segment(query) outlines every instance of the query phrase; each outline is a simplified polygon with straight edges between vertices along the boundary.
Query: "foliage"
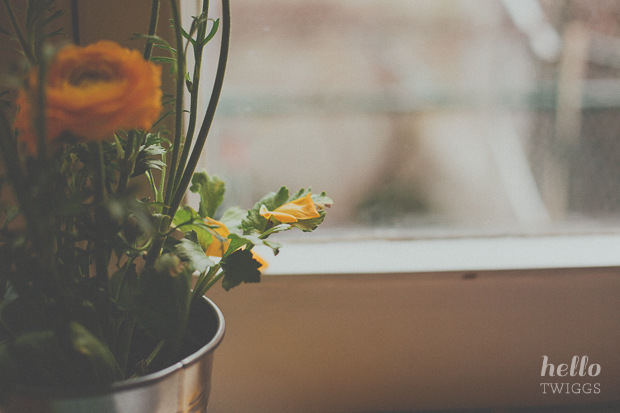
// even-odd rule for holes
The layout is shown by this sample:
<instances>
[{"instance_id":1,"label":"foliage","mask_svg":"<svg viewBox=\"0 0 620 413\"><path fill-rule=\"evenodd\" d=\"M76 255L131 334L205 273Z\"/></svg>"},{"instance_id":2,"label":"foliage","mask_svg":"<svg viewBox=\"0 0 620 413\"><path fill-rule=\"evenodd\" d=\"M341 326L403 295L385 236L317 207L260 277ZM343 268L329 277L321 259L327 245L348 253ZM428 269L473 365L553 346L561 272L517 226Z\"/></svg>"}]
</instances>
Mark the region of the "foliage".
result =
<instances>
[{"instance_id":1,"label":"foliage","mask_svg":"<svg viewBox=\"0 0 620 413\"><path fill-rule=\"evenodd\" d=\"M295 228L310 232L322 222L331 200L324 194L312 194L306 188L292 194L285 187L262 198L250 211L234 206L216 216L225 196L225 184L219 177L194 171L206 140L218 100L226 64L230 23L227 0L223 0L223 17L214 21L207 17L208 1L187 32L181 28L176 1L170 1L177 44L171 46L155 34L157 13L153 13L148 34L137 36L146 39L145 59L170 65L177 84L176 96L162 96L163 115L152 116L153 102L126 101L113 120L88 112L65 123L58 112L67 109L46 81L55 79L60 52L44 53L47 39L59 33L45 28L63 12L53 8L54 0L30 0L24 14L10 6L10 0L2 0L13 25L0 31L16 40L30 66L16 106L3 98L0 113L0 150L6 176L0 176L0 190L10 187L17 203L1 202L0 216L0 405L9 395L13 385L31 385L83 387L101 386L151 372L177 361L192 306L218 281L227 290L240 284L259 282L261 264L251 249L262 244L277 254L281 245L268 239L269 235ZM85 100L87 107L106 108L100 97L110 93L117 71L80 56L88 49L73 48L78 67L67 74L66 83L79 89L80 98L94 92L96 100ZM200 89L200 67L203 49L219 29L222 33L218 66L210 101L202 122L198 123L197 99ZM159 75L159 71L137 62L135 53L122 50L110 56L127 55L144 76ZM187 189L201 196L198 210L181 204ZM153 194L138 199L133 189L140 180L146 180ZM190 95L189 121L184 127L182 101L186 88ZM185 58L191 45L196 63L191 75L186 71ZM174 115L173 130L167 131L162 120ZM149 51L155 46L169 55L154 58ZM136 346L134 337L146 337L147 346ZM147 91L139 95L160 97L160 91ZM141 119L139 124L127 124L125 119ZM120 50L118 46L107 43L100 47ZM19 122L12 123L18 105ZM16 21L19 15L27 20L21 25ZM156 79L148 84L160 87ZM69 95L70 104L78 102Z\"/></svg>"}]
</instances>

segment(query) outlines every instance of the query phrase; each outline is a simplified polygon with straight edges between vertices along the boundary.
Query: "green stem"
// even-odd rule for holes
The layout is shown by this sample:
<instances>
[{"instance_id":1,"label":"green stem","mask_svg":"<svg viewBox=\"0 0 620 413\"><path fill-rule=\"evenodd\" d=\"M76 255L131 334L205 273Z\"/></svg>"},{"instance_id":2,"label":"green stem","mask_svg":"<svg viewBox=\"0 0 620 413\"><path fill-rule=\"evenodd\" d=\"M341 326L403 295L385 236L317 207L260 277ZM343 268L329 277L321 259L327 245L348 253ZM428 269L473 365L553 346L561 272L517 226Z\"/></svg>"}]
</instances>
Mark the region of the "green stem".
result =
<instances>
[{"instance_id":1,"label":"green stem","mask_svg":"<svg viewBox=\"0 0 620 413\"><path fill-rule=\"evenodd\" d=\"M32 50L30 48L20 29L14 14L11 6L8 0L3 0L8 15L12 26L15 32L17 39L20 44L25 55L27 59L31 65L36 65L36 60Z\"/></svg>"},{"instance_id":2,"label":"green stem","mask_svg":"<svg viewBox=\"0 0 620 413\"><path fill-rule=\"evenodd\" d=\"M186 136L182 154L176 173L174 185L174 192L178 187L189 155L197 121L197 113L200 78L201 66L204 46L203 42L206 36L207 20L200 24L197 29L196 40L194 44L194 55L195 61L193 73L190 108L190 115L188 129ZM201 14L208 13L208 0L204 0Z\"/></svg>"},{"instance_id":3,"label":"green stem","mask_svg":"<svg viewBox=\"0 0 620 413\"><path fill-rule=\"evenodd\" d=\"M159 17L160 0L152 0L151 11L150 23L149 25L148 36L154 36L157 30L157 25ZM152 54L153 46L153 41L148 38L146 44L144 54L144 60L150 60Z\"/></svg>"},{"instance_id":4,"label":"green stem","mask_svg":"<svg viewBox=\"0 0 620 413\"><path fill-rule=\"evenodd\" d=\"M194 287L192 296L191 301L191 306L198 300L214 285L224 276L224 271L218 272L221 268L218 263L213 267L211 267L204 277L200 277L195 286Z\"/></svg>"},{"instance_id":5,"label":"green stem","mask_svg":"<svg viewBox=\"0 0 620 413\"><path fill-rule=\"evenodd\" d=\"M165 201L166 205L170 205L170 201L173 195L175 176L179 155L180 148L182 143L183 100L185 85L185 58L183 50L183 40L181 22L178 7L177 0L170 0L174 29L175 30L177 62L175 117L175 131L173 149L171 160L169 167L169 172L165 194Z\"/></svg>"},{"instance_id":6,"label":"green stem","mask_svg":"<svg viewBox=\"0 0 620 413\"><path fill-rule=\"evenodd\" d=\"M104 233L105 221L105 193L104 182L105 176L103 156L103 151L100 143L90 145L95 156L94 163L95 166L93 179L94 201L94 213L96 232L95 246L94 251L95 259L96 279L100 286L107 292L109 292L108 264L107 253L108 246L105 243Z\"/></svg>"},{"instance_id":7,"label":"green stem","mask_svg":"<svg viewBox=\"0 0 620 413\"><path fill-rule=\"evenodd\" d=\"M125 193L126 191L129 179L134 170L135 165L135 161L137 157L136 142L136 131L130 131L128 137L125 150L124 156L122 160L121 159L119 182L117 188L117 194L121 195Z\"/></svg>"},{"instance_id":8,"label":"green stem","mask_svg":"<svg viewBox=\"0 0 620 413\"><path fill-rule=\"evenodd\" d=\"M215 113L222 89L228 54L230 35L230 9L229 0L222 0L222 32L220 52L214 85L209 104L188 163L178 187L170 204L170 214L173 215L179 207L188 188L204 147Z\"/></svg>"},{"instance_id":9,"label":"green stem","mask_svg":"<svg viewBox=\"0 0 620 413\"><path fill-rule=\"evenodd\" d=\"M166 341L162 340L158 344L153 351L145 361L146 366L144 367L145 372L148 372L148 368L155 359L164 346L165 342ZM135 373L129 378L132 379L140 377L140 375L141 374Z\"/></svg>"}]
</instances>

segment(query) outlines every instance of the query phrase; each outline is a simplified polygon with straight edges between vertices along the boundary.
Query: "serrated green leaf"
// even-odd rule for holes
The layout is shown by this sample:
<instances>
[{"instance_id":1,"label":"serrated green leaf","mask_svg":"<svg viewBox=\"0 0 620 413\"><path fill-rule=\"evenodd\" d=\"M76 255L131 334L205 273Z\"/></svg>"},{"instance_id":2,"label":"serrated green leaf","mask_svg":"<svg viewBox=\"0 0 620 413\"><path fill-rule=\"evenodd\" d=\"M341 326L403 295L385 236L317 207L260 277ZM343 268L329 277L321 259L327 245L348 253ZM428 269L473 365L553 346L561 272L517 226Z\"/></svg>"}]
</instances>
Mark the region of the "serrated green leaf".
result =
<instances>
[{"instance_id":1,"label":"serrated green leaf","mask_svg":"<svg viewBox=\"0 0 620 413\"><path fill-rule=\"evenodd\" d=\"M213 242L213 235L208 226L203 223L203 220L194 209L186 205L177 211L173 220L173 224L183 231L194 231L200 244L204 250Z\"/></svg>"},{"instance_id":2,"label":"serrated green leaf","mask_svg":"<svg viewBox=\"0 0 620 413\"><path fill-rule=\"evenodd\" d=\"M270 235L275 233L282 232L288 230L292 228L291 224L288 224L284 223L275 226L265 231L260 235L264 238L265 238Z\"/></svg>"},{"instance_id":3,"label":"serrated green leaf","mask_svg":"<svg viewBox=\"0 0 620 413\"><path fill-rule=\"evenodd\" d=\"M254 234L241 235L237 234L231 234L227 237L230 241L229 249L227 250L233 252L239 248L246 247L250 250L253 246L260 245L264 245L272 249L275 256L279 253L279 248L281 248L281 244L265 240L258 236ZM226 255L232 255L231 253Z\"/></svg>"},{"instance_id":4,"label":"serrated green leaf","mask_svg":"<svg viewBox=\"0 0 620 413\"><path fill-rule=\"evenodd\" d=\"M274 256L279 254L279 250L282 246L281 244L276 242L265 240L264 239L263 243L266 247L267 246L273 250Z\"/></svg>"},{"instance_id":5,"label":"serrated green leaf","mask_svg":"<svg viewBox=\"0 0 620 413\"><path fill-rule=\"evenodd\" d=\"M237 286L243 282L248 283L255 283L260 282L260 277L261 273L258 269L262 265L258 261L254 259L250 250L238 250L233 253L221 261L220 264L224 272L224 277L222 280L222 287L227 291Z\"/></svg>"},{"instance_id":6,"label":"serrated green leaf","mask_svg":"<svg viewBox=\"0 0 620 413\"><path fill-rule=\"evenodd\" d=\"M175 247L175 254L183 260L188 262L192 272L197 270L201 273L205 272L210 267L214 266L215 264L212 260L207 257L203 248L202 247L197 235L195 231L190 231Z\"/></svg>"},{"instance_id":7,"label":"serrated green leaf","mask_svg":"<svg viewBox=\"0 0 620 413\"><path fill-rule=\"evenodd\" d=\"M291 224L292 226L297 228L305 232L311 232L317 228L324 220L326 214L324 210L317 210L320 216L316 218L301 220Z\"/></svg>"},{"instance_id":8,"label":"serrated green leaf","mask_svg":"<svg viewBox=\"0 0 620 413\"><path fill-rule=\"evenodd\" d=\"M205 172L196 172L192 178L192 183L189 189L191 192L200 194L200 203L198 213L201 217L205 218L208 217L213 218L219 206L222 202L224 198L225 188L225 183L217 176L210 176Z\"/></svg>"},{"instance_id":9,"label":"serrated green leaf","mask_svg":"<svg viewBox=\"0 0 620 413\"><path fill-rule=\"evenodd\" d=\"M328 197L324 191L319 194L312 194L311 196L313 201L317 207L321 209L325 207L325 206L329 206L333 204L333 200L329 197Z\"/></svg>"},{"instance_id":10,"label":"serrated green leaf","mask_svg":"<svg viewBox=\"0 0 620 413\"><path fill-rule=\"evenodd\" d=\"M247 215L248 211L239 207L231 207L225 211L219 221L228 228L230 232L237 232L241 231L241 225L243 220Z\"/></svg>"},{"instance_id":11,"label":"serrated green leaf","mask_svg":"<svg viewBox=\"0 0 620 413\"><path fill-rule=\"evenodd\" d=\"M245 235L231 234L227 237L230 240L230 244L228 250L230 253L226 255L231 255L238 249L247 245L251 246L258 245L262 244L262 240L258 236L251 234Z\"/></svg>"}]
</instances>

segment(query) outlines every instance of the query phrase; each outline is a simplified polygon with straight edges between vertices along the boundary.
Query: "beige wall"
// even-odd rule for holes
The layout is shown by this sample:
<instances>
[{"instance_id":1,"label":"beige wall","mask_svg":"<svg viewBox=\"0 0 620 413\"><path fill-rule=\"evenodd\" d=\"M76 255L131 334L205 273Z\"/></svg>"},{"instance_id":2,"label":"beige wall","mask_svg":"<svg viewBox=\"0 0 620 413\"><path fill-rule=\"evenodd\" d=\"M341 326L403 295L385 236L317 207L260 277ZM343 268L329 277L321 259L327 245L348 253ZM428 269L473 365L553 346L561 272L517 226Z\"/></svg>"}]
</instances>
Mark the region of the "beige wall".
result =
<instances>
[{"instance_id":1,"label":"beige wall","mask_svg":"<svg viewBox=\"0 0 620 413\"><path fill-rule=\"evenodd\" d=\"M620 357L617 349L620 338L620 268L606 269L506 271L502 272L452 273L298 276L265 276L261 284L245 285L227 292L217 286L208 294L223 311L226 321L226 337L215 355L213 387L210 402L210 413L258 413L383 412L434 409L478 408L596 403L618 400L620 393ZM571 357L587 355L590 362L602 366L598 377L541 378L542 355L556 365L571 362ZM554 395L542 393L541 382L600 383L601 394Z\"/></svg>"}]
</instances>

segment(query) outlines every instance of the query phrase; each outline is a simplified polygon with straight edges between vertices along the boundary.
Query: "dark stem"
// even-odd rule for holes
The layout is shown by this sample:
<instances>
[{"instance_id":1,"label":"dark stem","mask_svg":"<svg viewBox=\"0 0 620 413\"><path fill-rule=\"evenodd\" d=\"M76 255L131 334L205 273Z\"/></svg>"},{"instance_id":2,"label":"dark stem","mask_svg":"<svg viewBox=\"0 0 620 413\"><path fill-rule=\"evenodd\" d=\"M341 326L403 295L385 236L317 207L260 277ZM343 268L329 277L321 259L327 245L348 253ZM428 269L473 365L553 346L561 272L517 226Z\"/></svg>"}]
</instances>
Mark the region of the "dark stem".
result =
<instances>
[{"instance_id":1,"label":"dark stem","mask_svg":"<svg viewBox=\"0 0 620 413\"><path fill-rule=\"evenodd\" d=\"M15 16L13 12L12 8L8 0L3 0L8 15L13 29L27 59L31 65L36 65L36 60L32 50L30 48L20 29Z\"/></svg>"},{"instance_id":2,"label":"dark stem","mask_svg":"<svg viewBox=\"0 0 620 413\"><path fill-rule=\"evenodd\" d=\"M71 0L71 23L73 43L76 45L80 45L79 15L78 10L78 0Z\"/></svg>"},{"instance_id":3,"label":"dark stem","mask_svg":"<svg viewBox=\"0 0 620 413\"><path fill-rule=\"evenodd\" d=\"M158 21L159 18L160 0L152 0L151 11L150 23L149 25L148 36L153 36L156 34ZM153 43L151 39L147 39L146 46L145 44L144 59L148 61L151 57L153 48Z\"/></svg>"},{"instance_id":4,"label":"dark stem","mask_svg":"<svg viewBox=\"0 0 620 413\"><path fill-rule=\"evenodd\" d=\"M117 194L122 195L126 192L127 186L131 175L134 171L135 166L136 144L136 132L132 130L129 132L127 141L125 149L125 153L123 158L120 163L120 170L119 182L117 188Z\"/></svg>"}]
</instances>

